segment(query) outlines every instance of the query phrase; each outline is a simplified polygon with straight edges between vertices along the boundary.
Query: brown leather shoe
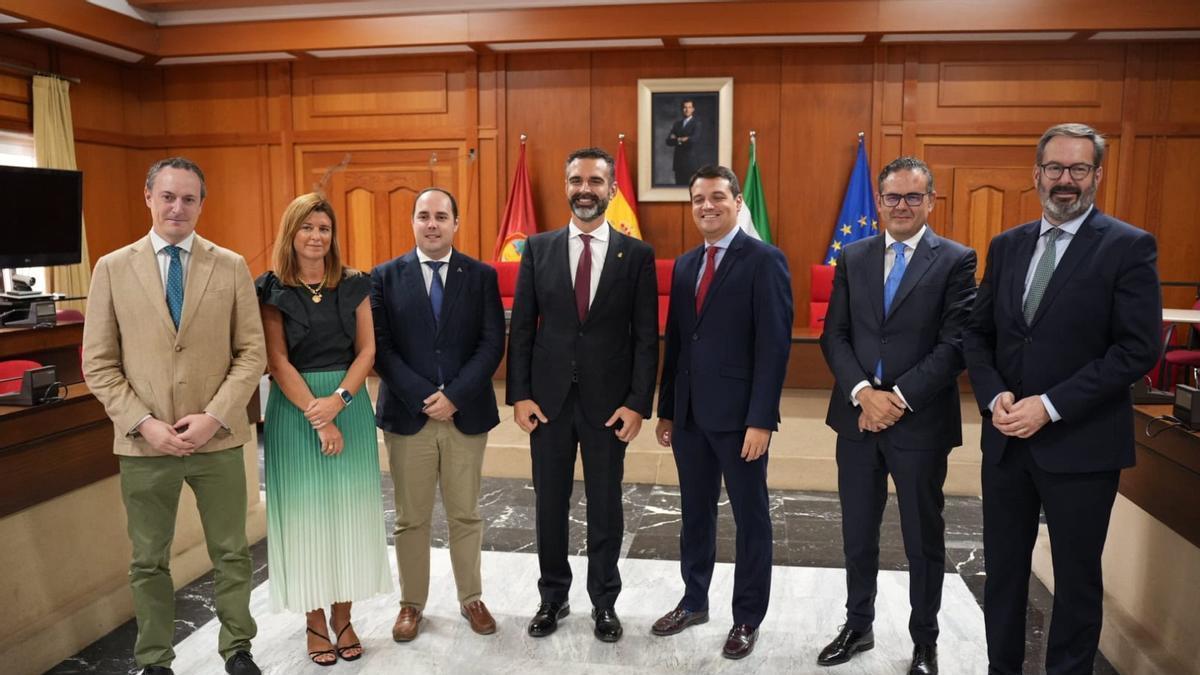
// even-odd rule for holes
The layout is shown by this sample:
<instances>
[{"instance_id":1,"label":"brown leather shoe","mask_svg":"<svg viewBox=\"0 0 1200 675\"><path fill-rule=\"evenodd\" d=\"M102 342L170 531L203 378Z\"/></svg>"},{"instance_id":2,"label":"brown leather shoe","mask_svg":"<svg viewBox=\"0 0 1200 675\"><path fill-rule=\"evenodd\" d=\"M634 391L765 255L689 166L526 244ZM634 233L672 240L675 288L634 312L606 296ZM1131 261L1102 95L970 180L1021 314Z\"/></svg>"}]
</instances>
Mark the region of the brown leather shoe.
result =
<instances>
[{"instance_id":1,"label":"brown leather shoe","mask_svg":"<svg viewBox=\"0 0 1200 675\"><path fill-rule=\"evenodd\" d=\"M706 623L709 619L708 610L694 611L678 606L655 622L651 629L653 634L659 636L667 636L676 634L693 625Z\"/></svg>"},{"instance_id":2,"label":"brown leather shoe","mask_svg":"<svg viewBox=\"0 0 1200 675\"><path fill-rule=\"evenodd\" d=\"M757 628L742 624L732 626L723 649L722 656L729 659L740 659L749 655L753 650L757 637Z\"/></svg>"},{"instance_id":3,"label":"brown leather shoe","mask_svg":"<svg viewBox=\"0 0 1200 675\"><path fill-rule=\"evenodd\" d=\"M397 642L406 642L411 641L418 636L422 619L422 614L420 610L410 606L403 606L400 611L392 629L392 637Z\"/></svg>"},{"instance_id":4,"label":"brown leather shoe","mask_svg":"<svg viewBox=\"0 0 1200 675\"><path fill-rule=\"evenodd\" d=\"M493 634L496 630L496 624L494 619L483 602L478 599L461 606L460 611L463 617L467 619L472 630L476 633L482 635Z\"/></svg>"}]
</instances>

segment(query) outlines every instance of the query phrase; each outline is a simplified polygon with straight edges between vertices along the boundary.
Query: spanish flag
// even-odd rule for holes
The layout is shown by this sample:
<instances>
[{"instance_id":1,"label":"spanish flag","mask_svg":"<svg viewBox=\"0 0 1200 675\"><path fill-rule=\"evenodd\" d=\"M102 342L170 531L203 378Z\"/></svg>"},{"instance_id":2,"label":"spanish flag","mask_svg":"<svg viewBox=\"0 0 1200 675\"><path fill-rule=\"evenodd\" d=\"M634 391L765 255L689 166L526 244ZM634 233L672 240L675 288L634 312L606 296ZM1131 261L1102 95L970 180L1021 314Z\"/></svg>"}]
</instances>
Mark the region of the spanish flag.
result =
<instances>
[{"instance_id":1,"label":"spanish flag","mask_svg":"<svg viewBox=\"0 0 1200 675\"><path fill-rule=\"evenodd\" d=\"M508 199L501 227L499 231L493 257L495 261L510 262L517 262L521 260L527 238L537 232L536 218L533 206L531 190L526 161L525 142L522 137L518 162Z\"/></svg>"},{"instance_id":2,"label":"spanish flag","mask_svg":"<svg viewBox=\"0 0 1200 675\"><path fill-rule=\"evenodd\" d=\"M618 143L615 172L615 192L605 213L606 218L613 227L624 234L638 239L642 239L637 217L637 203L634 186L626 161L623 134Z\"/></svg>"}]
</instances>

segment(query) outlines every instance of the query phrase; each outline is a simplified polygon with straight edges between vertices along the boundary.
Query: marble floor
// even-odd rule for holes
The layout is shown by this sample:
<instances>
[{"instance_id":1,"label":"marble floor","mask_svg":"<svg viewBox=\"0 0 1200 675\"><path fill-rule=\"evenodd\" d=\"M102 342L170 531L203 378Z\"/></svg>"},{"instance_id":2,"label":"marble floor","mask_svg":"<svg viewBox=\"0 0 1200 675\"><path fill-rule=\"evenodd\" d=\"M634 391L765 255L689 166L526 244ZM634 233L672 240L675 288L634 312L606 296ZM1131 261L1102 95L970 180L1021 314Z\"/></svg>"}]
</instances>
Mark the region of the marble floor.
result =
<instances>
[{"instance_id":1,"label":"marble floor","mask_svg":"<svg viewBox=\"0 0 1200 675\"><path fill-rule=\"evenodd\" d=\"M452 591L431 593L430 620L423 637L408 645L397 645L389 640L397 595L356 604L355 624L369 655L354 663L339 663L338 672L483 673L532 666L569 673L633 671L646 672L792 672L843 675L903 672L912 648L907 636L906 565L894 501L886 511L881 536L881 562L876 649L832 670L815 667L815 654L835 633L843 617L844 587L837 494L805 491L771 491L771 507L775 541L772 603L755 655L737 664L719 658L720 645L731 620L728 609L734 529L727 502L722 502L718 538L718 568L713 581L712 622L671 638L653 638L648 626L675 603L681 591L677 568L680 513L678 487L631 484L625 486L626 529L621 566L626 585L617 606L627 634L615 647L592 639L582 568L577 568L572 598L573 613L556 635L539 641L526 637L522 628L536 606L536 559L533 553L533 486L520 479L484 478L480 508L485 522L484 597L501 624L497 636L476 637L456 614ZM940 652L943 673L985 673L982 618L983 564L980 503L977 498L948 497L945 507L947 558ZM252 547L255 564L253 603L260 630L253 651L267 673L327 672L308 663L303 652L303 625L298 615L271 614L267 609L266 541ZM211 573L177 592L176 673L222 673L215 651L216 623L211 602ZM57 675L96 673L106 675L137 673L130 654L136 629L132 620L48 672ZM1052 597L1035 577L1030 586L1025 672L1040 673ZM447 556L445 519L439 504L434 517L434 575L434 589L453 589ZM583 487L577 482L573 507L572 554L584 554ZM1100 656L1094 673L1108 675L1117 672ZM386 475L382 481L386 505L391 503L392 483ZM387 512L389 532L394 514Z\"/></svg>"}]
</instances>

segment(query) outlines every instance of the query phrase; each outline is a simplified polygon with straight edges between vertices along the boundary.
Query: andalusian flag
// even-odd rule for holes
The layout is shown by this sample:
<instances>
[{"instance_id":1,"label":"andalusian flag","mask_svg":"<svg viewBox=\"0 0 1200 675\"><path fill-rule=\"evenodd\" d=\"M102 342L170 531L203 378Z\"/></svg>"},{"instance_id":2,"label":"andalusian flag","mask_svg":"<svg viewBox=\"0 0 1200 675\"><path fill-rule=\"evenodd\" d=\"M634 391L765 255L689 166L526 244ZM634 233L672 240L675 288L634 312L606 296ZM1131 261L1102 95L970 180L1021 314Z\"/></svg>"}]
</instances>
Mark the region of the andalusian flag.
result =
<instances>
[{"instance_id":1,"label":"andalusian flag","mask_svg":"<svg viewBox=\"0 0 1200 675\"><path fill-rule=\"evenodd\" d=\"M638 239L642 239L637 216L637 203L634 186L626 161L623 136L618 140L618 150L616 159L615 176L616 184L614 193L605 214L607 220L616 229L624 234Z\"/></svg>"},{"instance_id":2,"label":"andalusian flag","mask_svg":"<svg viewBox=\"0 0 1200 675\"><path fill-rule=\"evenodd\" d=\"M511 262L521 261L526 239L537 232L537 227L526 161L525 142L522 138L518 162L501 226L498 235L493 257L496 261Z\"/></svg>"},{"instance_id":3,"label":"andalusian flag","mask_svg":"<svg viewBox=\"0 0 1200 675\"><path fill-rule=\"evenodd\" d=\"M835 266L844 246L852 242L878 233L878 213L876 208L868 161L862 133L859 135L856 160L845 195L842 208L836 223L832 241L825 258L824 264Z\"/></svg>"},{"instance_id":4,"label":"andalusian flag","mask_svg":"<svg viewBox=\"0 0 1200 675\"><path fill-rule=\"evenodd\" d=\"M768 213L760 175L756 159L756 136L751 132L749 163L742 186L743 206L738 215L738 226L750 236L770 244L772 243Z\"/></svg>"}]
</instances>

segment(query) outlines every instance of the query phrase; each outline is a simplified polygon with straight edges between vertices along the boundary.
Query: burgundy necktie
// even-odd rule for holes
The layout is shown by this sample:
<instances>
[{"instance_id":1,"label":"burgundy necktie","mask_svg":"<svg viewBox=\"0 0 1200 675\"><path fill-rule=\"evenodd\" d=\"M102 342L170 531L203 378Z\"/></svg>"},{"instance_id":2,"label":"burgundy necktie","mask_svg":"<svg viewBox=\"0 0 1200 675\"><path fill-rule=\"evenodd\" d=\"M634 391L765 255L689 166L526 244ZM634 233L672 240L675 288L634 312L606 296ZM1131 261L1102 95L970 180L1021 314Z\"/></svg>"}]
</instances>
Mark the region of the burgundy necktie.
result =
<instances>
[{"instance_id":1,"label":"burgundy necktie","mask_svg":"<svg viewBox=\"0 0 1200 675\"><path fill-rule=\"evenodd\" d=\"M704 270L696 295L696 312L699 314L703 305L704 300L711 284L715 273L716 257L717 253L720 249L716 246L709 246L706 251L707 256Z\"/></svg>"},{"instance_id":2,"label":"burgundy necktie","mask_svg":"<svg viewBox=\"0 0 1200 675\"><path fill-rule=\"evenodd\" d=\"M588 313L590 297L590 281L592 264L590 242L593 236L585 234L580 234L580 240L584 244L577 265L574 288L579 321L584 322Z\"/></svg>"}]
</instances>

